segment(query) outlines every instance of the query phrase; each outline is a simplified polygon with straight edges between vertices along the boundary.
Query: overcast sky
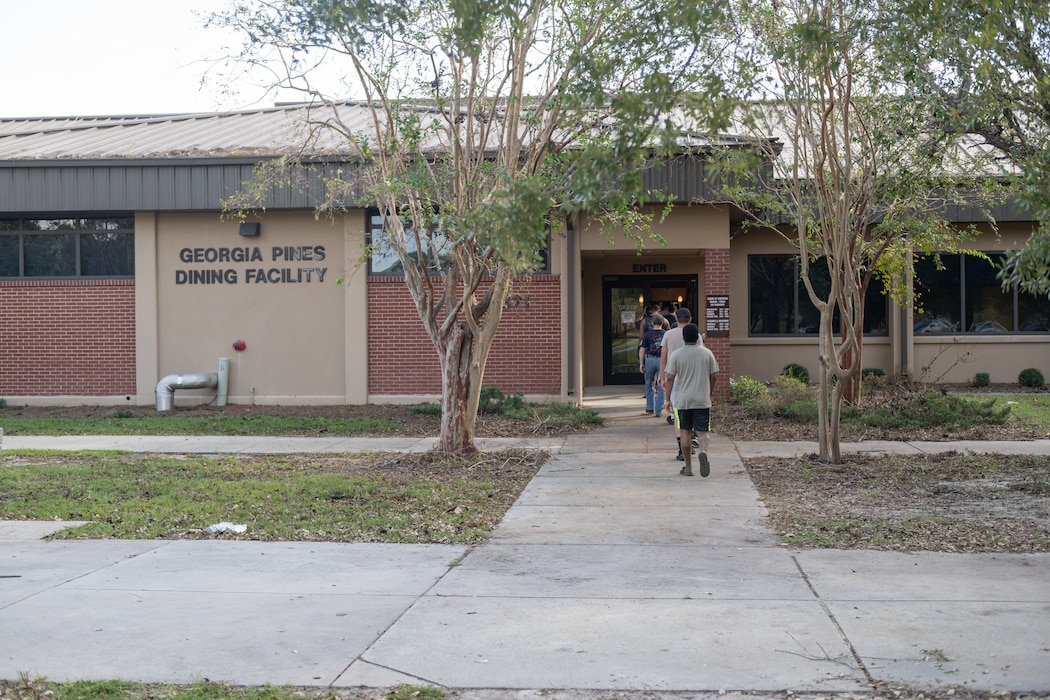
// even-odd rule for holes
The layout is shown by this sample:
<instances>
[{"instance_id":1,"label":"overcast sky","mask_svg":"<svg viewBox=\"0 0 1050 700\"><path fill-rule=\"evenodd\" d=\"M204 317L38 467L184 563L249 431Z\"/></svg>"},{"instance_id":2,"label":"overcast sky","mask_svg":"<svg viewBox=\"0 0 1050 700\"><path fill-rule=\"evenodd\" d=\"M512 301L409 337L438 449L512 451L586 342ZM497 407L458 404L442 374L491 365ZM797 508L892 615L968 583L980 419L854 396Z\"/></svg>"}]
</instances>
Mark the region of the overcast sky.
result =
<instances>
[{"instance_id":1,"label":"overcast sky","mask_svg":"<svg viewBox=\"0 0 1050 700\"><path fill-rule=\"evenodd\" d=\"M207 59L218 59L228 54L223 47L236 45L236 39L218 30L204 28L205 16L226 6L228 0L0 0L0 117L110 115L208 111L272 105L274 99L245 84L232 86L240 93L233 97L223 95L218 85L199 86L208 67Z\"/></svg>"}]
</instances>

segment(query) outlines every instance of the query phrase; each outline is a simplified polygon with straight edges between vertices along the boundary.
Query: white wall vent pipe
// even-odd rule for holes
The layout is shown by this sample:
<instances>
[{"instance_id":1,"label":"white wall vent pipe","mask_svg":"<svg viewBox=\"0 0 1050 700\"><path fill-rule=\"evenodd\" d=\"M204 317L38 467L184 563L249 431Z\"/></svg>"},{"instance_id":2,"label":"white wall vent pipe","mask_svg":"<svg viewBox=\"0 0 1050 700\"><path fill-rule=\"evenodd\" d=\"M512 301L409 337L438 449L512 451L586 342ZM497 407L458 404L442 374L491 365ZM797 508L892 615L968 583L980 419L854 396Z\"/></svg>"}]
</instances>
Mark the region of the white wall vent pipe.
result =
<instances>
[{"instance_id":1,"label":"white wall vent pipe","mask_svg":"<svg viewBox=\"0 0 1050 700\"><path fill-rule=\"evenodd\" d=\"M218 373L218 384L216 406L226 406L227 400L229 377L229 359L224 357L219 358Z\"/></svg>"},{"instance_id":2,"label":"white wall vent pipe","mask_svg":"<svg viewBox=\"0 0 1050 700\"><path fill-rule=\"evenodd\" d=\"M172 374L161 379L156 388L156 411L167 411L173 409L174 397L174 390L179 389L196 389L217 387L219 379L218 373L196 373L192 374Z\"/></svg>"}]
</instances>

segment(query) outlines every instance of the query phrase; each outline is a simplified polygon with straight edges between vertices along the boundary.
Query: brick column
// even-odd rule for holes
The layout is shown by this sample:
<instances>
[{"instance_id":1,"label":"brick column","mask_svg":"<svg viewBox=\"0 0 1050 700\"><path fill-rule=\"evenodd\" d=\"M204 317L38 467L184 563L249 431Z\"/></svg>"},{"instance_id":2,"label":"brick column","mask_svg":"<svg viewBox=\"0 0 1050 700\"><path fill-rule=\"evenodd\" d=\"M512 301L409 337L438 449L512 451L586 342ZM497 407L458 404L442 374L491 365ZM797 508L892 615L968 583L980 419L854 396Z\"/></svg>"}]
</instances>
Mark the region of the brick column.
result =
<instances>
[{"instance_id":1,"label":"brick column","mask_svg":"<svg viewBox=\"0 0 1050 700\"><path fill-rule=\"evenodd\" d=\"M705 250L705 270L704 279L705 295L730 295L730 252L728 248L718 248ZM704 340L706 345L714 354L719 366L718 380L714 399L719 400L727 399L729 395L729 379L731 375L730 348L730 337L709 337ZM705 321L707 313L706 297L700 300L702 307L699 311L698 324L703 332L706 325ZM730 299L730 309L735 301L743 304L743 300Z\"/></svg>"}]
</instances>

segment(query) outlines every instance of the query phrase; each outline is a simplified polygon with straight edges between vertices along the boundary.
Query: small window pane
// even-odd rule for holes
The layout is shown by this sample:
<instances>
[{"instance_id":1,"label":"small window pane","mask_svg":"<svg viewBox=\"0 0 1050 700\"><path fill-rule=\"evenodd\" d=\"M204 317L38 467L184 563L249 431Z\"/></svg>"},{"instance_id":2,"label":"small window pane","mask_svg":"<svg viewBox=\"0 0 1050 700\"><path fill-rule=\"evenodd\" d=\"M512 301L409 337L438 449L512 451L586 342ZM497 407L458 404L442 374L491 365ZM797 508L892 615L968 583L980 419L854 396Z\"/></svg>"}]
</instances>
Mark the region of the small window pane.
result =
<instances>
[{"instance_id":1,"label":"small window pane","mask_svg":"<svg viewBox=\"0 0 1050 700\"><path fill-rule=\"evenodd\" d=\"M794 333L795 291L795 282L798 274L794 255L757 255L748 257L749 277L749 333L753 335L776 334Z\"/></svg>"},{"instance_id":2,"label":"small window pane","mask_svg":"<svg viewBox=\"0 0 1050 700\"><path fill-rule=\"evenodd\" d=\"M53 231L75 230L81 227L81 220L77 219L39 219L37 220L26 220L25 225L26 230Z\"/></svg>"},{"instance_id":3,"label":"small window pane","mask_svg":"<svg viewBox=\"0 0 1050 700\"><path fill-rule=\"evenodd\" d=\"M19 277L19 235L0 235L0 277Z\"/></svg>"},{"instance_id":4,"label":"small window pane","mask_svg":"<svg viewBox=\"0 0 1050 700\"><path fill-rule=\"evenodd\" d=\"M0 219L0 231L16 231L20 230L20 219Z\"/></svg>"},{"instance_id":5,"label":"small window pane","mask_svg":"<svg viewBox=\"0 0 1050 700\"><path fill-rule=\"evenodd\" d=\"M1019 328L1020 332L1050 332L1050 299L1045 295L1035 295L1019 291L1018 296Z\"/></svg>"},{"instance_id":6,"label":"small window pane","mask_svg":"<svg viewBox=\"0 0 1050 700\"><path fill-rule=\"evenodd\" d=\"M1005 333L1013 331L1013 291L1003 291L1000 280L996 278L997 266L1001 261L1002 253L988 254L991 261L969 256L964 257L965 272L967 331L973 333Z\"/></svg>"},{"instance_id":7,"label":"small window pane","mask_svg":"<svg viewBox=\"0 0 1050 700\"><path fill-rule=\"evenodd\" d=\"M76 234L35 234L24 236L25 277L71 277L76 275Z\"/></svg>"},{"instance_id":8,"label":"small window pane","mask_svg":"<svg viewBox=\"0 0 1050 700\"><path fill-rule=\"evenodd\" d=\"M813 305L801 276L801 269L798 284L799 314L800 318L798 332L802 334L819 334L820 314L817 308ZM814 290L819 299L828 299L830 292L830 275L824 258L810 262L809 268L809 277ZM837 331L839 327L839 310L835 308L833 318L833 328Z\"/></svg>"},{"instance_id":9,"label":"small window pane","mask_svg":"<svg viewBox=\"0 0 1050 700\"><path fill-rule=\"evenodd\" d=\"M108 277L132 276L134 272L134 236L129 233L90 233L81 235L81 276Z\"/></svg>"},{"instance_id":10,"label":"small window pane","mask_svg":"<svg viewBox=\"0 0 1050 700\"><path fill-rule=\"evenodd\" d=\"M865 296L864 323L863 330L866 335L888 335L888 297L885 292L885 285L881 279L873 276L868 286Z\"/></svg>"},{"instance_id":11,"label":"small window pane","mask_svg":"<svg viewBox=\"0 0 1050 700\"><path fill-rule=\"evenodd\" d=\"M370 269L373 274L401 274L405 270L390 244L390 238L381 216L375 214L370 216L369 241L371 246ZM423 260L427 268L435 271L447 267L451 259L453 246L445 234L435 226L420 232L419 238L423 249ZM410 231L406 231L406 248L408 256L413 259L420 259L420 253L416 248L415 238Z\"/></svg>"},{"instance_id":12,"label":"small window pane","mask_svg":"<svg viewBox=\"0 0 1050 700\"><path fill-rule=\"evenodd\" d=\"M945 255L941 260L943 269L938 269L934 259L925 259L915 262L914 287L919 307L916 311L914 329L914 333L951 333L960 331L961 297L961 281L960 260L958 255Z\"/></svg>"}]
</instances>

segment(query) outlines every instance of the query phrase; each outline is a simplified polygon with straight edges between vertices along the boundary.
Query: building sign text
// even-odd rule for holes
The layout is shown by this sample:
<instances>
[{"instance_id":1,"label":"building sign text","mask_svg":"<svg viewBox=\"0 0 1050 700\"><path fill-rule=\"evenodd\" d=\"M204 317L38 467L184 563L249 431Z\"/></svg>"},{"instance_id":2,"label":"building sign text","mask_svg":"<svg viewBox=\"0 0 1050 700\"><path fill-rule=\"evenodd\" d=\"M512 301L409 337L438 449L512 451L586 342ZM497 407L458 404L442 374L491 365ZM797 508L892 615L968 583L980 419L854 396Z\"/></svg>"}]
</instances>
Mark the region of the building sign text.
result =
<instances>
[{"instance_id":1,"label":"building sign text","mask_svg":"<svg viewBox=\"0 0 1050 700\"><path fill-rule=\"evenodd\" d=\"M186 265L198 264L219 265L244 264L244 268L230 267L184 268L175 270L175 285L221 284L279 284L324 283L327 267L292 265L291 263L307 261L318 262L326 259L325 247L321 245L301 246L272 246L264 257L262 247L182 248L179 253L179 260ZM268 261L273 266L264 266ZM250 263L263 263L256 266Z\"/></svg>"},{"instance_id":2,"label":"building sign text","mask_svg":"<svg viewBox=\"0 0 1050 700\"><path fill-rule=\"evenodd\" d=\"M730 328L729 299L729 295L708 295L706 306L705 330L707 337L728 337Z\"/></svg>"}]
</instances>

